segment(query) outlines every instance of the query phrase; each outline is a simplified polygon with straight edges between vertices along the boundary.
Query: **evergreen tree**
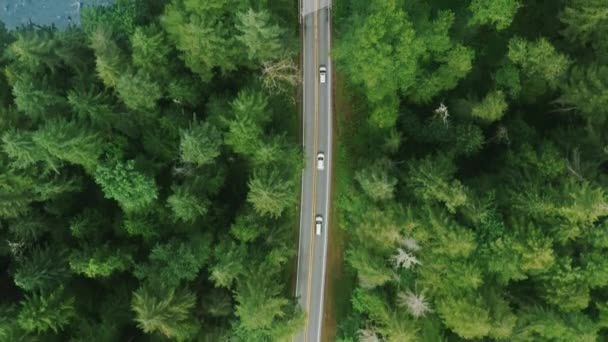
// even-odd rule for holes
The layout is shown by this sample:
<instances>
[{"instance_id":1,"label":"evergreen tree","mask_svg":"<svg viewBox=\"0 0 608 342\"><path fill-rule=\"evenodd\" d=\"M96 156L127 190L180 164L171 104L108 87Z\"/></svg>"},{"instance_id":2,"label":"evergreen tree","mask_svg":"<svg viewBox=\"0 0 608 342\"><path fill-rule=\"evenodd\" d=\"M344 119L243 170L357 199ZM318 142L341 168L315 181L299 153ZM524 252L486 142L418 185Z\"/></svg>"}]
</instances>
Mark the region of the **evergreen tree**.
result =
<instances>
[{"instance_id":1,"label":"evergreen tree","mask_svg":"<svg viewBox=\"0 0 608 342\"><path fill-rule=\"evenodd\" d=\"M39 292L26 297L21 303L21 308L17 317L19 326L24 330L28 332L42 333L49 331L57 332L61 330L71 322L75 315L74 298L66 296L64 288L60 287L48 292Z\"/></svg>"},{"instance_id":2,"label":"evergreen tree","mask_svg":"<svg viewBox=\"0 0 608 342\"><path fill-rule=\"evenodd\" d=\"M210 242L205 237L199 236L193 236L191 241L183 242L176 239L172 239L166 243L156 244L151 250L148 263L142 263L136 267L134 274L141 279L146 279L163 284L164 286L176 288L182 280L189 281L194 280L203 266L205 265L210 255Z\"/></svg>"},{"instance_id":3,"label":"evergreen tree","mask_svg":"<svg viewBox=\"0 0 608 342\"><path fill-rule=\"evenodd\" d=\"M72 109L79 117L84 122L89 122L97 127L109 127L112 121L116 119L113 110L110 95L95 87L90 87L87 89L81 88L77 88L69 91L67 98Z\"/></svg>"},{"instance_id":4,"label":"evergreen tree","mask_svg":"<svg viewBox=\"0 0 608 342\"><path fill-rule=\"evenodd\" d=\"M410 169L410 174L408 178L408 183L418 197L424 201L433 200L443 203L449 211L453 212L459 207L465 204L467 200L467 195L464 187L457 179L452 179L455 169L452 161L447 157L443 155L439 155L435 157L428 157L411 164Z\"/></svg>"},{"instance_id":5,"label":"evergreen tree","mask_svg":"<svg viewBox=\"0 0 608 342\"><path fill-rule=\"evenodd\" d=\"M446 325L454 331L460 336L466 339L481 338L488 335L492 327L488 310L484 306L480 298L472 295L441 299L437 304L437 311L444 321Z\"/></svg>"},{"instance_id":6,"label":"evergreen tree","mask_svg":"<svg viewBox=\"0 0 608 342\"><path fill-rule=\"evenodd\" d=\"M95 180L102 188L107 198L116 199L125 211L135 211L143 209L154 201L157 197L157 188L153 180L146 176L135 170L135 165L134 161L128 161L124 163L119 162L112 166L107 166L103 165L98 167L95 174Z\"/></svg>"},{"instance_id":7,"label":"evergreen tree","mask_svg":"<svg viewBox=\"0 0 608 342\"><path fill-rule=\"evenodd\" d=\"M61 160L83 166L88 171L92 173L96 167L98 162L98 158L102 152L102 143L100 137L95 133L76 123L63 120L49 121L42 127L33 133L32 137L32 141L49 154Z\"/></svg>"},{"instance_id":8,"label":"evergreen tree","mask_svg":"<svg viewBox=\"0 0 608 342\"><path fill-rule=\"evenodd\" d=\"M258 171L254 171L253 177L248 182L249 191L247 196L247 200L260 215L276 218L280 217L287 208L294 203L293 193L294 183L276 170L270 171L266 168Z\"/></svg>"},{"instance_id":9,"label":"evergreen tree","mask_svg":"<svg viewBox=\"0 0 608 342\"><path fill-rule=\"evenodd\" d=\"M176 49L182 53L182 57L188 67L205 81L211 80L213 73L213 69L217 68L223 72L234 71L239 59L238 51L235 40L235 31L233 26L234 14L244 7L242 1L233 0L220 3L216 0L203 4L198 4L191 2L184 4L178 0L173 0L167 5L162 20L163 26L171 40L175 45Z\"/></svg>"},{"instance_id":10,"label":"evergreen tree","mask_svg":"<svg viewBox=\"0 0 608 342\"><path fill-rule=\"evenodd\" d=\"M223 239L215 246L214 253L214 262L210 269L211 273L210 278L217 287L224 287L229 288L237 277L239 277L245 270L244 263L246 259L246 250L244 245L237 245L234 241L227 239Z\"/></svg>"},{"instance_id":11,"label":"evergreen tree","mask_svg":"<svg viewBox=\"0 0 608 342\"><path fill-rule=\"evenodd\" d=\"M139 69L144 74L149 76L157 80L164 80L169 78L170 74L169 66L171 65L170 60L170 46L167 42L163 32L156 26L148 27L137 27L131 36L132 56L133 65Z\"/></svg>"},{"instance_id":12,"label":"evergreen tree","mask_svg":"<svg viewBox=\"0 0 608 342\"><path fill-rule=\"evenodd\" d=\"M605 34L608 29L608 25L606 23L608 19L608 13L605 0L571 0L566 3L566 6L560 14L559 19L567 26L561 33L572 42L584 45L592 41L594 45L606 47L605 43Z\"/></svg>"},{"instance_id":13,"label":"evergreen tree","mask_svg":"<svg viewBox=\"0 0 608 342\"><path fill-rule=\"evenodd\" d=\"M479 103L473 106L471 114L476 117L488 122L493 122L501 119L505 113L507 109L508 105L505 99L505 94L499 90L488 93L484 99Z\"/></svg>"},{"instance_id":14,"label":"evergreen tree","mask_svg":"<svg viewBox=\"0 0 608 342\"><path fill-rule=\"evenodd\" d=\"M120 79L126 68L125 57L122 51L113 39L110 29L105 26L97 26L91 36L91 46L95 52L96 60L96 68L98 76L103 82L106 87L111 88L116 87Z\"/></svg>"},{"instance_id":15,"label":"evergreen tree","mask_svg":"<svg viewBox=\"0 0 608 342\"><path fill-rule=\"evenodd\" d=\"M7 48L7 54L18 61L23 65L30 70L36 70L42 67L47 68L53 72L61 65L61 60L56 53L59 48L60 43L55 37L55 33L49 28L35 30L24 30L18 33L15 41Z\"/></svg>"},{"instance_id":16,"label":"evergreen tree","mask_svg":"<svg viewBox=\"0 0 608 342\"><path fill-rule=\"evenodd\" d=\"M14 273L14 280L15 284L24 290L30 292L35 290L42 291L47 291L57 287L69 278L70 274L64 251L59 251L49 247L33 249L27 256L23 256Z\"/></svg>"},{"instance_id":17,"label":"evergreen tree","mask_svg":"<svg viewBox=\"0 0 608 342\"><path fill-rule=\"evenodd\" d=\"M473 14L469 22L471 24L479 24L483 25L488 24L493 25L498 31L503 30L510 26L514 16L522 5L519 0L501 0L488 2L481 0L474 0L470 3L469 8Z\"/></svg>"},{"instance_id":18,"label":"evergreen tree","mask_svg":"<svg viewBox=\"0 0 608 342\"><path fill-rule=\"evenodd\" d=\"M124 271L130 268L133 260L128 250L112 248L107 244L97 246L85 245L81 249L72 251L69 259L70 267L75 273L84 275L90 278L106 278L116 272Z\"/></svg>"},{"instance_id":19,"label":"evergreen tree","mask_svg":"<svg viewBox=\"0 0 608 342\"><path fill-rule=\"evenodd\" d=\"M156 103L162 96L160 86L150 79L147 75L140 73L130 74L132 73L125 73L120 76L116 84L116 89L120 98L128 108L136 110L148 111L156 108Z\"/></svg>"},{"instance_id":20,"label":"evergreen tree","mask_svg":"<svg viewBox=\"0 0 608 342\"><path fill-rule=\"evenodd\" d=\"M236 29L240 32L236 39L245 46L248 53L249 60L256 62L262 62L274 59L280 54L282 47L280 40L283 30L277 25L270 24L270 14L265 10L257 12L250 8L245 12L241 12L236 15Z\"/></svg>"},{"instance_id":21,"label":"evergreen tree","mask_svg":"<svg viewBox=\"0 0 608 342\"><path fill-rule=\"evenodd\" d=\"M271 327L275 319L282 318L285 314L284 310L289 303L288 300L280 296L281 288L272 274L272 272L261 272L259 270L248 273L245 279L238 281L235 295L236 303L236 314L240 319L243 328L248 331L252 331L267 329Z\"/></svg>"},{"instance_id":22,"label":"evergreen tree","mask_svg":"<svg viewBox=\"0 0 608 342\"><path fill-rule=\"evenodd\" d=\"M390 173L391 167L390 162L386 161L384 162L378 162L369 167L356 172L355 177L366 194L375 201L388 200L392 199L394 194L394 190L397 183L397 179L391 176Z\"/></svg>"},{"instance_id":23,"label":"evergreen tree","mask_svg":"<svg viewBox=\"0 0 608 342\"><path fill-rule=\"evenodd\" d=\"M572 62L565 55L558 52L551 43L544 38L541 38L535 42L531 42L519 37L514 37L509 42L509 50L507 55L510 61L521 68L522 72L530 78L537 77L545 81L552 88L556 87Z\"/></svg>"},{"instance_id":24,"label":"evergreen tree","mask_svg":"<svg viewBox=\"0 0 608 342\"><path fill-rule=\"evenodd\" d=\"M199 195L193 193L184 186L179 186L174 188L174 192L167 198L167 204L172 211L176 219L186 222L193 222L197 219L206 215L209 209L209 201Z\"/></svg>"},{"instance_id":25,"label":"evergreen tree","mask_svg":"<svg viewBox=\"0 0 608 342\"><path fill-rule=\"evenodd\" d=\"M178 290L162 286L149 284L146 284L134 292L131 306L135 314L135 320L139 328L148 333L159 333L168 338L174 339L178 341L188 341L197 333L198 327L194 319L192 311L195 308L196 296L187 290Z\"/></svg>"},{"instance_id":26,"label":"evergreen tree","mask_svg":"<svg viewBox=\"0 0 608 342\"><path fill-rule=\"evenodd\" d=\"M182 132L180 146L181 157L182 161L192 163L198 166L212 163L221 153L220 149L222 144L222 138L221 134L214 126L209 123L204 123L202 124L197 124L187 130Z\"/></svg>"},{"instance_id":27,"label":"evergreen tree","mask_svg":"<svg viewBox=\"0 0 608 342\"><path fill-rule=\"evenodd\" d=\"M573 107L582 114L591 123L601 123L605 122L605 115L608 104L608 67L601 66L596 64L585 67L574 66L570 71L568 81L562 85L563 92L559 102Z\"/></svg>"},{"instance_id":28,"label":"evergreen tree","mask_svg":"<svg viewBox=\"0 0 608 342\"><path fill-rule=\"evenodd\" d=\"M544 340L551 340L561 342L571 341L584 342L597 341L597 325L585 315L581 313L559 313L548 308L532 307L523 307L519 317L518 323L513 338L514 341Z\"/></svg>"}]
</instances>

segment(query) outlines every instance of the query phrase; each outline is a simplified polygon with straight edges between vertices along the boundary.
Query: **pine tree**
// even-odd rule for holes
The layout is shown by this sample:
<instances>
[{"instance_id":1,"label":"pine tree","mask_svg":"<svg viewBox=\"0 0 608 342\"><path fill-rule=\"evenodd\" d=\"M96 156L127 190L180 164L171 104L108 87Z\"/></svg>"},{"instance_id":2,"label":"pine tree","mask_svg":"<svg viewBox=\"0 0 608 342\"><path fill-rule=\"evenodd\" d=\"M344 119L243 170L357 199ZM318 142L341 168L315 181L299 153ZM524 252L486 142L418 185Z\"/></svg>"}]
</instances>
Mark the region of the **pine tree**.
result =
<instances>
[{"instance_id":1,"label":"pine tree","mask_svg":"<svg viewBox=\"0 0 608 342\"><path fill-rule=\"evenodd\" d=\"M443 203L450 212L454 212L459 207L467 203L467 195L464 187L458 180L453 179L453 175L456 171L452 161L446 155L439 155L435 157L429 157L413 162L409 168L409 175L406 181L420 199L425 201L432 200Z\"/></svg>"},{"instance_id":2,"label":"pine tree","mask_svg":"<svg viewBox=\"0 0 608 342\"><path fill-rule=\"evenodd\" d=\"M69 278L70 273L64 251L57 250L50 247L44 248L37 248L32 250L25 256L23 256L18 264L13 277L15 284L24 290L30 292L36 290L48 291L61 284Z\"/></svg>"},{"instance_id":3,"label":"pine tree","mask_svg":"<svg viewBox=\"0 0 608 342\"><path fill-rule=\"evenodd\" d=\"M496 90L498 91L493 91L487 94L483 100L473 106L471 114L475 117L477 117L487 122L492 122L500 120L506 112L508 105L505 99L505 94L500 90Z\"/></svg>"},{"instance_id":4,"label":"pine tree","mask_svg":"<svg viewBox=\"0 0 608 342\"><path fill-rule=\"evenodd\" d=\"M42 333L49 331L58 332L68 325L75 316L74 298L66 296L63 286L52 291L35 293L26 297L21 302L21 308L18 315L18 322L20 327L28 332Z\"/></svg>"},{"instance_id":5,"label":"pine tree","mask_svg":"<svg viewBox=\"0 0 608 342\"><path fill-rule=\"evenodd\" d=\"M391 313L387 322L378 328L379 333L386 337L386 342L414 342L419 340L418 335L418 328L413 320L400 313Z\"/></svg>"},{"instance_id":6,"label":"pine tree","mask_svg":"<svg viewBox=\"0 0 608 342\"><path fill-rule=\"evenodd\" d=\"M147 263L141 263L136 265L134 274L141 279L147 279L153 282L157 282L169 287L177 288L182 281L191 281L195 279L203 266L207 263L211 253L210 241L208 236L191 236L190 241L186 242L173 239L165 243L158 243L151 249Z\"/></svg>"},{"instance_id":7,"label":"pine tree","mask_svg":"<svg viewBox=\"0 0 608 342\"><path fill-rule=\"evenodd\" d=\"M111 123L116 119L109 94L95 87L90 87L86 89L82 88L76 88L69 91L67 96L68 102L81 121L85 122L87 121L97 127L110 127Z\"/></svg>"},{"instance_id":8,"label":"pine tree","mask_svg":"<svg viewBox=\"0 0 608 342\"><path fill-rule=\"evenodd\" d=\"M608 106L608 67L596 64L593 64L586 67L574 66L570 71L568 81L562 85L563 92L558 101L563 104L572 106L592 123L604 123L606 119L605 113Z\"/></svg>"},{"instance_id":9,"label":"pine tree","mask_svg":"<svg viewBox=\"0 0 608 342\"><path fill-rule=\"evenodd\" d=\"M137 27L130 38L133 51L132 56L133 65L138 68L140 71L156 80L164 80L170 77L170 72L169 67L171 64L169 59L170 47L166 40L163 32L156 26L148 27Z\"/></svg>"},{"instance_id":10,"label":"pine tree","mask_svg":"<svg viewBox=\"0 0 608 342\"><path fill-rule=\"evenodd\" d=\"M32 132L12 130L6 132L2 135L3 151L12 159L11 164L14 168L22 169L26 169L39 163L43 165L45 169L57 172L62 164L58 158L50 154L46 149L42 148L33 141L33 136Z\"/></svg>"},{"instance_id":11,"label":"pine tree","mask_svg":"<svg viewBox=\"0 0 608 342\"><path fill-rule=\"evenodd\" d=\"M276 319L280 319L286 315L284 311L289 301L281 296L281 286L276 280L276 276L273 271L265 272L257 269L254 271L247 272L245 276L238 281L235 293L236 305L236 314L239 318L242 325L247 331L253 331L271 328Z\"/></svg>"},{"instance_id":12,"label":"pine tree","mask_svg":"<svg viewBox=\"0 0 608 342\"><path fill-rule=\"evenodd\" d=\"M236 28L240 34L236 36L236 40L245 46L249 60L258 63L274 59L279 55L282 48L280 40L283 30L277 25L270 24L270 13L264 10L257 12L250 8L247 10L249 11L237 13L236 18Z\"/></svg>"},{"instance_id":13,"label":"pine tree","mask_svg":"<svg viewBox=\"0 0 608 342\"><path fill-rule=\"evenodd\" d=\"M99 135L74 122L70 122L65 120L53 120L48 122L32 134L32 141L51 155L61 160L83 166L88 172L93 173L97 165L99 156L102 152L102 142Z\"/></svg>"},{"instance_id":14,"label":"pine tree","mask_svg":"<svg viewBox=\"0 0 608 342\"><path fill-rule=\"evenodd\" d=\"M519 0L504 0L492 1L474 0L470 3L469 8L473 15L470 20L469 23L473 25L484 25L489 24L494 26L499 31L503 30L509 27L516 13L523 6Z\"/></svg>"},{"instance_id":15,"label":"pine tree","mask_svg":"<svg viewBox=\"0 0 608 342\"><path fill-rule=\"evenodd\" d=\"M215 247L214 252L214 261L210 269L210 280L212 280L217 287L221 287L230 288L234 281L236 279L244 273L245 269L244 265L246 258L246 249L244 245L240 245L229 239L226 238L221 240Z\"/></svg>"},{"instance_id":16,"label":"pine tree","mask_svg":"<svg viewBox=\"0 0 608 342\"><path fill-rule=\"evenodd\" d=\"M584 45L589 42L597 42L605 39L605 34L608 30L608 26L606 23L608 19L608 12L606 0L571 0L566 3L566 7L562 11L559 16L560 21L567 26L561 33L572 42Z\"/></svg>"},{"instance_id":17,"label":"pine tree","mask_svg":"<svg viewBox=\"0 0 608 342\"><path fill-rule=\"evenodd\" d=\"M229 146L238 154L249 156L253 155L257 150L261 144L263 133L262 125L268 122L270 118L268 110L268 99L259 91L246 90L240 92L236 99L231 103L232 111L235 117L228 121L228 133L226 134L225 143Z\"/></svg>"},{"instance_id":18,"label":"pine tree","mask_svg":"<svg viewBox=\"0 0 608 342\"><path fill-rule=\"evenodd\" d=\"M12 89L17 109L32 118L36 120L40 119L46 115L51 111L61 110L65 104L65 100L56 91L43 77L42 80L31 79L26 77L16 81L13 86Z\"/></svg>"},{"instance_id":19,"label":"pine tree","mask_svg":"<svg viewBox=\"0 0 608 342\"><path fill-rule=\"evenodd\" d=\"M95 31L91 34L91 46L95 52L96 60L96 70L99 77L107 88L112 88L116 87L126 68L125 57L121 50L113 39L111 31L107 28L103 26L95 27Z\"/></svg>"},{"instance_id":20,"label":"pine tree","mask_svg":"<svg viewBox=\"0 0 608 342\"><path fill-rule=\"evenodd\" d=\"M103 165L98 167L95 176L95 180L102 188L107 198L116 199L125 211L137 211L143 209L152 203L157 197L158 191L153 179L140 173L136 170L134 161L128 161L125 163L118 162L112 166Z\"/></svg>"},{"instance_id":21,"label":"pine tree","mask_svg":"<svg viewBox=\"0 0 608 342\"><path fill-rule=\"evenodd\" d=\"M179 186L174 187L174 191L167 199L167 204L172 211L176 219L185 222L195 222L198 218L203 217L207 214L210 205L209 201L201 195L196 194L189 190L187 186Z\"/></svg>"},{"instance_id":22,"label":"pine tree","mask_svg":"<svg viewBox=\"0 0 608 342\"><path fill-rule=\"evenodd\" d=\"M130 268L133 262L131 254L129 251L123 248L117 248L106 243L102 245L93 245L87 244L78 249L72 251L69 259L70 267L75 273L84 275L90 278L107 278L116 272L124 271Z\"/></svg>"},{"instance_id":23,"label":"pine tree","mask_svg":"<svg viewBox=\"0 0 608 342\"><path fill-rule=\"evenodd\" d=\"M24 30L17 33L17 39L8 47L7 52L10 57L14 58L30 70L35 70L44 67L54 72L60 66L61 60L56 54L60 44L55 37L54 31L49 28L34 30Z\"/></svg>"},{"instance_id":24,"label":"pine tree","mask_svg":"<svg viewBox=\"0 0 608 342\"><path fill-rule=\"evenodd\" d=\"M550 42L543 37L534 42L531 42L519 37L514 37L509 42L509 50L507 56L511 62L520 67L524 74L531 78L539 78L547 82L551 88L555 88L559 83L571 63L567 56L558 52Z\"/></svg>"},{"instance_id":25,"label":"pine tree","mask_svg":"<svg viewBox=\"0 0 608 342\"><path fill-rule=\"evenodd\" d=\"M377 251L367 249L362 247L348 249L346 253L346 260L357 272L357 277L360 288L369 289L384 285L391 280L394 273L390 268L386 266L386 260L382 256L377 254Z\"/></svg>"},{"instance_id":26,"label":"pine tree","mask_svg":"<svg viewBox=\"0 0 608 342\"><path fill-rule=\"evenodd\" d=\"M457 44L444 54L438 57L437 60L442 63L436 70L428 74L421 83L409 90L410 96L413 101L420 103L429 103L432 99L443 91L451 90L457 86L458 82L468 74L472 68L472 63L475 55L473 49Z\"/></svg>"},{"instance_id":27,"label":"pine tree","mask_svg":"<svg viewBox=\"0 0 608 342\"><path fill-rule=\"evenodd\" d=\"M222 3L213 2L199 3L189 2L187 6L183 6L180 1L173 0L167 6L161 21L171 41L181 53L186 65L204 81L209 81L213 75L213 70L217 68L224 73L235 69L240 57L236 48L235 33L232 24L235 14L244 7L241 1L226 1Z\"/></svg>"},{"instance_id":28,"label":"pine tree","mask_svg":"<svg viewBox=\"0 0 608 342\"><path fill-rule=\"evenodd\" d=\"M293 192L294 185L292 180L288 179L277 170L263 169L254 171L253 177L248 182L249 191L247 196L247 200L260 215L275 218L280 217L286 209L294 203Z\"/></svg>"},{"instance_id":29,"label":"pine tree","mask_svg":"<svg viewBox=\"0 0 608 342\"><path fill-rule=\"evenodd\" d=\"M565 312L573 312L583 310L588 306L590 299L590 289L584 272L580 267L572 265L570 260L566 259L558 262L548 274L540 277L544 280L543 287L545 300L549 303L555 305Z\"/></svg>"},{"instance_id":30,"label":"pine tree","mask_svg":"<svg viewBox=\"0 0 608 342\"><path fill-rule=\"evenodd\" d=\"M160 333L166 337L174 339L178 341L188 341L194 336L199 328L194 319L192 311L196 304L196 296L188 290L178 290L158 285L146 284L134 292L131 306L135 314L136 325L146 333Z\"/></svg>"},{"instance_id":31,"label":"pine tree","mask_svg":"<svg viewBox=\"0 0 608 342\"><path fill-rule=\"evenodd\" d=\"M488 309L484 307L481 298L473 295L466 295L468 296L452 297L442 299L437 302L437 311L444 322L446 326L465 339L481 338L488 335L491 329L491 324Z\"/></svg>"},{"instance_id":32,"label":"pine tree","mask_svg":"<svg viewBox=\"0 0 608 342\"><path fill-rule=\"evenodd\" d=\"M567 313L561 313L548 308L526 306L521 309L515 331L512 340L519 342L535 340L549 340L559 342L568 342L572 341L581 342L590 342L597 341L599 326L584 314L579 312Z\"/></svg>"},{"instance_id":33,"label":"pine tree","mask_svg":"<svg viewBox=\"0 0 608 342\"><path fill-rule=\"evenodd\" d=\"M397 179L390 174L391 166L389 161L379 161L368 167L358 171L355 174L355 178L358 182L365 193L375 201L389 200L393 198L396 184L397 184Z\"/></svg>"},{"instance_id":34,"label":"pine tree","mask_svg":"<svg viewBox=\"0 0 608 342\"><path fill-rule=\"evenodd\" d=\"M162 97L162 92L160 86L145 74L139 72L137 73L125 73L121 75L115 85L119 96L128 108L136 110L147 111L155 109L157 105L157 101Z\"/></svg>"},{"instance_id":35,"label":"pine tree","mask_svg":"<svg viewBox=\"0 0 608 342\"><path fill-rule=\"evenodd\" d=\"M209 123L205 123L201 124L196 124L189 129L182 132L180 146L181 157L182 161L192 163L198 166L200 166L212 163L221 153L222 140L222 136L218 129Z\"/></svg>"}]
</instances>

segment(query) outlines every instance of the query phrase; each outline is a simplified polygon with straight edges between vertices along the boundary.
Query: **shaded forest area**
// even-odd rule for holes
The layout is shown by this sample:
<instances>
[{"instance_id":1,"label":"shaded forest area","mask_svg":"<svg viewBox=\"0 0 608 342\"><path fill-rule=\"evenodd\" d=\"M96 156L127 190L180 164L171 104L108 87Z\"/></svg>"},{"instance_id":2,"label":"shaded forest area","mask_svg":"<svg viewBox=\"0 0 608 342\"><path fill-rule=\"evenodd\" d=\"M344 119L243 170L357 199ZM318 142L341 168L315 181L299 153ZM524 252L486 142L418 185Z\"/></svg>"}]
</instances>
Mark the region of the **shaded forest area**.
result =
<instances>
[{"instance_id":1,"label":"shaded forest area","mask_svg":"<svg viewBox=\"0 0 608 342\"><path fill-rule=\"evenodd\" d=\"M349 119L342 157L350 169L343 173L348 189L339 195L339 219L347 237L346 266L356 281L347 317L338 321L340 341L541 341L588 342L608 340L608 127L608 0L481 0L459 1L437 0L343 0L333 3L337 34L334 56L337 71L346 78L355 112Z\"/></svg>"},{"instance_id":2,"label":"shaded forest area","mask_svg":"<svg viewBox=\"0 0 608 342\"><path fill-rule=\"evenodd\" d=\"M303 158L298 142L295 96L298 73L294 60L298 47L297 2L289 0L148 0L118 0L111 8L84 7L81 26L60 30L32 25L12 31L0 30L0 265L0 341L228 341L284 341L302 326L304 317L286 285L297 246L295 228L299 178Z\"/></svg>"}]
</instances>

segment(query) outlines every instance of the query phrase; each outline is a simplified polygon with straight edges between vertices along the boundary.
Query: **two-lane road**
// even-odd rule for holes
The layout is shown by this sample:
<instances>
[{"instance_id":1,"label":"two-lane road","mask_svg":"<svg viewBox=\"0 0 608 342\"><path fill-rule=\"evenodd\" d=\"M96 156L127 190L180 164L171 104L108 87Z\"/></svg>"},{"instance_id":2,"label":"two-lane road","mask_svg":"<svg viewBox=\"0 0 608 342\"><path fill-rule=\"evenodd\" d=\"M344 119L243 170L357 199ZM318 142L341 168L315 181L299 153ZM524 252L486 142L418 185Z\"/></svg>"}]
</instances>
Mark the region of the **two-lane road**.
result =
<instances>
[{"instance_id":1,"label":"two-lane road","mask_svg":"<svg viewBox=\"0 0 608 342\"><path fill-rule=\"evenodd\" d=\"M306 341L315 342L321 340L325 283L325 274L329 224L330 220L329 214L330 202L332 151L331 79L331 66L329 57L330 43L330 8L327 0L302 0L303 62L303 140L306 162L302 178L302 187L300 229L296 294L302 307L307 315L304 331L298 336L297 341ZM325 168L321 170L317 169L316 158L319 151L325 154ZM323 228L318 236L315 230L315 215L323 216ZM321 83L319 71L320 65L327 68L325 83Z\"/></svg>"}]
</instances>

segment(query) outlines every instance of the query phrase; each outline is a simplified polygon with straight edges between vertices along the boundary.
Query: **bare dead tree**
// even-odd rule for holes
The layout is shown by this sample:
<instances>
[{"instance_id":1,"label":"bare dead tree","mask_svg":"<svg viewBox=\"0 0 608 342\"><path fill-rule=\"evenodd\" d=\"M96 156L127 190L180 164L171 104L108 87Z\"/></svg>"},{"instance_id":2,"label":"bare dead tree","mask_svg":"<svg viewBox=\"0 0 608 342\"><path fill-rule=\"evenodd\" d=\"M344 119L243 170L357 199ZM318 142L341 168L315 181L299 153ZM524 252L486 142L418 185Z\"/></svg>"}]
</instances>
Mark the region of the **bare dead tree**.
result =
<instances>
[{"instance_id":1,"label":"bare dead tree","mask_svg":"<svg viewBox=\"0 0 608 342\"><path fill-rule=\"evenodd\" d=\"M359 330L359 341L362 342L378 342L381 340L380 339L376 333L372 328L368 327Z\"/></svg>"},{"instance_id":2,"label":"bare dead tree","mask_svg":"<svg viewBox=\"0 0 608 342\"><path fill-rule=\"evenodd\" d=\"M442 101L439 106L439 107L434 110L435 116L439 118L447 127L448 124L449 112L447 107Z\"/></svg>"},{"instance_id":3,"label":"bare dead tree","mask_svg":"<svg viewBox=\"0 0 608 342\"><path fill-rule=\"evenodd\" d=\"M415 318L424 317L428 313L432 311L423 293L415 293L409 290L403 292L399 292L397 296L397 305L402 307L406 307L408 312Z\"/></svg>"},{"instance_id":4,"label":"bare dead tree","mask_svg":"<svg viewBox=\"0 0 608 342\"><path fill-rule=\"evenodd\" d=\"M262 66L262 78L263 86L268 90L273 93L279 94L288 92L300 82L300 74L299 69L293 58L287 57L282 57L281 59L264 62Z\"/></svg>"},{"instance_id":5,"label":"bare dead tree","mask_svg":"<svg viewBox=\"0 0 608 342\"><path fill-rule=\"evenodd\" d=\"M407 237L402 239L401 244L402 246L410 251L415 252L420 250L420 246L418 244L416 240L410 237Z\"/></svg>"},{"instance_id":6,"label":"bare dead tree","mask_svg":"<svg viewBox=\"0 0 608 342\"><path fill-rule=\"evenodd\" d=\"M418 265L422 263L413 255L401 248L397 248L397 254L393 256L393 264L395 268L404 268L409 269L415 265Z\"/></svg>"}]
</instances>

